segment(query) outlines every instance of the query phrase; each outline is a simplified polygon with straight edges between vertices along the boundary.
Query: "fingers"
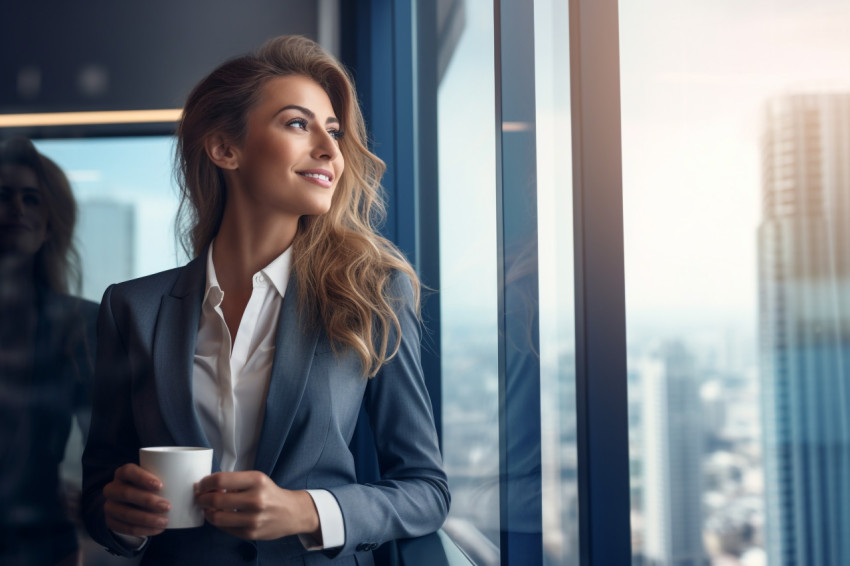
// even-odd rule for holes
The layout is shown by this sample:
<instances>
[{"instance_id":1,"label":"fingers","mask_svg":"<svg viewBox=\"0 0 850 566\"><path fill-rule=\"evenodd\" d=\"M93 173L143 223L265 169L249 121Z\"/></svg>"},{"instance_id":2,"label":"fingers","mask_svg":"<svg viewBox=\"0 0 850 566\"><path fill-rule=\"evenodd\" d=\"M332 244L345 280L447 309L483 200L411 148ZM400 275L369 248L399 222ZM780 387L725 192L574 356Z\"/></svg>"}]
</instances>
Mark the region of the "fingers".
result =
<instances>
[{"instance_id":1,"label":"fingers","mask_svg":"<svg viewBox=\"0 0 850 566\"><path fill-rule=\"evenodd\" d=\"M203 493L199 493L196 497L197 504L205 509L236 511L241 513L262 511L268 504L268 497L264 492L257 490L251 490L247 491L210 491Z\"/></svg>"},{"instance_id":2,"label":"fingers","mask_svg":"<svg viewBox=\"0 0 850 566\"><path fill-rule=\"evenodd\" d=\"M255 471L247 471L243 472L220 472L206 476L199 482L197 492L202 493L213 491L243 491L263 487L269 483L273 483L266 475L261 472Z\"/></svg>"},{"instance_id":3,"label":"fingers","mask_svg":"<svg viewBox=\"0 0 850 566\"><path fill-rule=\"evenodd\" d=\"M251 528L257 526L257 515L253 513L247 513L234 510L204 508L204 512L206 520L217 527L222 528Z\"/></svg>"},{"instance_id":4,"label":"fingers","mask_svg":"<svg viewBox=\"0 0 850 566\"><path fill-rule=\"evenodd\" d=\"M157 493L162 487L160 480L154 475L133 464L126 464L115 471L113 481L103 487L103 494L105 498L104 509L106 524L111 530L124 534L140 536L152 536L162 532L168 522L166 514L171 504Z\"/></svg>"},{"instance_id":5,"label":"fingers","mask_svg":"<svg viewBox=\"0 0 850 566\"><path fill-rule=\"evenodd\" d=\"M203 478L198 484L196 499L199 505L204 509L205 519L214 526L237 537L248 539L270 539L294 533L289 514L285 508L285 498L286 490L282 490L267 476L260 472L241 472L219 473Z\"/></svg>"},{"instance_id":6,"label":"fingers","mask_svg":"<svg viewBox=\"0 0 850 566\"><path fill-rule=\"evenodd\" d=\"M115 532L137 536L154 536L163 532L168 523L168 518L164 515L151 513L107 500L104 505L105 521L108 528Z\"/></svg>"},{"instance_id":7,"label":"fingers","mask_svg":"<svg viewBox=\"0 0 850 566\"><path fill-rule=\"evenodd\" d=\"M126 466L116 471L114 480L102 488L104 496L110 502L134 506L144 510L159 513L167 512L170 507L169 502L154 491L139 486L139 483L150 486L160 481L154 477L148 478L130 475L128 482L128 475L134 472L123 471Z\"/></svg>"},{"instance_id":8,"label":"fingers","mask_svg":"<svg viewBox=\"0 0 850 566\"><path fill-rule=\"evenodd\" d=\"M114 479L125 483L129 483L145 489L158 491L162 489L162 483L155 475L137 465L132 463L128 463L117 469L115 473Z\"/></svg>"},{"instance_id":9,"label":"fingers","mask_svg":"<svg viewBox=\"0 0 850 566\"><path fill-rule=\"evenodd\" d=\"M251 540L268 540L295 533L285 521L276 521L271 513L263 512L244 512L227 509L204 509L205 520L216 528L240 538Z\"/></svg>"}]
</instances>

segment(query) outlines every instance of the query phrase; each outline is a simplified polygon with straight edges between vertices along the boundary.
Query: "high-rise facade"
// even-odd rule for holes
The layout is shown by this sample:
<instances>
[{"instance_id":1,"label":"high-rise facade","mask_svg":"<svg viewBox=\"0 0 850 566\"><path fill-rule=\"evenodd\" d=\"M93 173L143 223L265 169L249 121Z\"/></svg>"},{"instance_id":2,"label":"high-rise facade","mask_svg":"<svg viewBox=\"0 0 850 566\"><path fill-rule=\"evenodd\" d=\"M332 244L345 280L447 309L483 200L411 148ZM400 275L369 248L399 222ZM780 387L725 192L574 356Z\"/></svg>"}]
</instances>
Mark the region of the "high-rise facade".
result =
<instances>
[{"instance_id":1,"label":"high-rise facade","mask_svg":"<svg viewBox=\"0 0 850 566\"><path fill-rule=\"evenodd\" d=\"M640 363L644 400L644 456L645 564L652 566L707 566L708 562L702 539L703 510L702 503L702 459L704 452L704 438L699 390L700 386L693 357L683 344L679 341L666 343L656 355Z\"/></svg>"},{"instance_id":2,"label":"high-rise facade","mask_svg":"<svg viewBox=\"0 0 850 566\"><path fill-rule=\"evenodd\" d=\"M92 300L99 301L107 287L111 284L125 281L135 276L135 256L136 212L134 204L110 199L94 198L79 201L80 218L76 234L84 267L82 295Z\"/></svg>"},{"instance_id":3,"label":"high-rise facade","mask_svg":"<svg viewBox=\"0 0 850 566\"><path fill-rule=\"evenodd\" d=\"M844 566L850 563L850 94L798 94L774 98L767 103L762 152L763 179L762 220L758 233L760 362L766 507L766 545L770 566Z\"/></svg>"}]
</instances>

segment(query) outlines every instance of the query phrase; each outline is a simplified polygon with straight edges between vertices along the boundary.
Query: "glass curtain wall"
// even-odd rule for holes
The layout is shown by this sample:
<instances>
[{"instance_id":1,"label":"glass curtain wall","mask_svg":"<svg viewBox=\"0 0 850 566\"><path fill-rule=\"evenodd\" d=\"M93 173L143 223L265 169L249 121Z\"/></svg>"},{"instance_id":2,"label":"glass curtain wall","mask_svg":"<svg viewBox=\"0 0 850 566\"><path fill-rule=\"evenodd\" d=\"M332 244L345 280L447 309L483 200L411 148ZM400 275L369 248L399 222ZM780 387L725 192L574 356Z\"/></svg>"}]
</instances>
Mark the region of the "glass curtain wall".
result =
<instances>
[{"instance_id":1,"label":"glass curtain wall","mask_svg":"<svg viewBox=\"0 0 850 566\"><path fill-rule=\"evenodd\" d=\"M57 163L68 175L77 204L79 213L75 237L81 257L83 278L81 296L99 303L107 285L173 268L185 263L186 257L174 239L174 221L178 204L178 195L172 174L174 137L169 136L61 139L34 141L37 148Z\"/></svg>"},{"instance_id":2,"label":"glass curtain wall","mask_svg":"<svg viewBox=\"0 0 850 566\"><path fill-rule=\"evenodd\" d=\"M451 513L445 527L448 533L483 565L500 564L499 551L499 374L498 355L496 205L496 133L494 129L495 99L493 1L474 0L460 3L462 32L439 86L438 97L438 144L440 203L441 328L443 388L443 452L452 494Z\"/></svg>"},{"instance_id":3,"label":"glass curtain wall","mask_svg":"<svg viewBox=\"0 0 850 566\"><path fill-rule=\"evenodd\" d=\"M655 0L640 3L620 2L623 167L632 504L633 563L657 565L836 566L850 564L850 260L850 82L848 78L850 5L832 0L766 2L755 0L696 3Z\"/></svg>"},{"instance_id":4,"label":"glass curtain wall","mask_svg":"<svg viewBox=\"0 0 850 566\"><path fill-rule=\"evenodd\" d=\"M78 208L75 242L81 259L82 286L79 295L98 303L108 285L172 268L186 263L186 256L175 243L173 227L178 204L178 197L172 174L174 137L169 136L146 137L46 139L33 141L38 150L56 162L68 176ZM82 483L81 461L83 441L79 427L73 425L60 471L66 489L79 490ZM82 563L87 565L137 564L139 560L128 560L107 554L100 545L92 541L81 525L78 531L82 553Z\"/></svg>"},{"instance_id":5,"label":"glass curtain wall","mask_svg":"<svg viewBox=\"0 0 850 566\"><path fill-rule=\"evenodd\" d=\"M460 4L462 31L439 86L438 107L441 297L442 302L443 446L454 501L445 529L478 564L579 564L575 400L572 223L568 9L566 0L548 0L524 5L528 23L509 19L519 3L468 0ZM520 56L510 48L511 41L525 41L529 48ZM511 55L529 58L518 65ZM511 34L522 27L527 38Z\"/></svg>"},{"instance_id":6,"label":"glass curtain wall","mask_svg":"<svg viewBox=\"0 0 850 566\"><path fill-rule=\"evenodd\" d=\"M540 368L543 556L545 564L579 565L578 480L576 413L575 341L573 230L572 153L569 57L569 0L537 0L534 4L534 24L538 226L538 271L540 306Z\"/></svg>"}]
</instances>

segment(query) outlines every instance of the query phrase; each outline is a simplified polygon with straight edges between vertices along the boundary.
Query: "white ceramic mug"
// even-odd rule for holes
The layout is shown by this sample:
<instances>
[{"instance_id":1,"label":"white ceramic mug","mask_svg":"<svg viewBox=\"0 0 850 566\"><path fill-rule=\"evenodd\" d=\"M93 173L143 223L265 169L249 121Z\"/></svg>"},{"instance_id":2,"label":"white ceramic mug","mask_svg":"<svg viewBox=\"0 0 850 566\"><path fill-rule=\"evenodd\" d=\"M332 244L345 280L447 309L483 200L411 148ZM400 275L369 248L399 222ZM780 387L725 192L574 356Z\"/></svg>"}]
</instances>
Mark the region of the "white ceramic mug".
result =
<instances>
[{"instance_id":1,"label":"white ceramic mug","mask_svg":"<svg viewBox=\"0 0 850 566\"><path fill-rule=\"evenodd\" d=\"M194 484L211 473L213 449L199 447L162 446L140 448L140 466L158 477L164 486L159 494L170 502L168 529L187 528L202 526L204 522L203 510L195 503L194 492Z\"/></svg>"}]
</instances>

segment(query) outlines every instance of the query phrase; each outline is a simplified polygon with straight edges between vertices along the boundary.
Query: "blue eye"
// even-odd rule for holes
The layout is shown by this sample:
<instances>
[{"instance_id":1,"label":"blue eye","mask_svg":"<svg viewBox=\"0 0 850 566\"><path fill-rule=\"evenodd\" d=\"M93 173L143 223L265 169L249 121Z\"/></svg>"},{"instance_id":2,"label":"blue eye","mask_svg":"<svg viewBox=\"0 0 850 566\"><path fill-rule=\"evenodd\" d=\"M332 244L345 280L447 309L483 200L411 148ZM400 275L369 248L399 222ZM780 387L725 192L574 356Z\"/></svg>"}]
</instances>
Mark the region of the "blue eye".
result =
<instances>
[{"instance_id":1,"label":"blue eye","mask_svg":"<svg viewBox=\"0 0 850 566\"><path fill-rule=\"evenodd\" d=\"M327 131L331 138L337 141L341 140L344 136L345 135L343 131L338 129L332 129Z\"/></svg>"},{"instance_id":2,"label":"blue eye","mask_svg":"<svg viewBox=\"0 0 850 566\"><path fill-rule=\"evenodd\" d=\"M307 130L307 121L302 118L296 118L290 121L285 125L289 126L293 126L303 130Z\"/></svg>"}]
</instances>

